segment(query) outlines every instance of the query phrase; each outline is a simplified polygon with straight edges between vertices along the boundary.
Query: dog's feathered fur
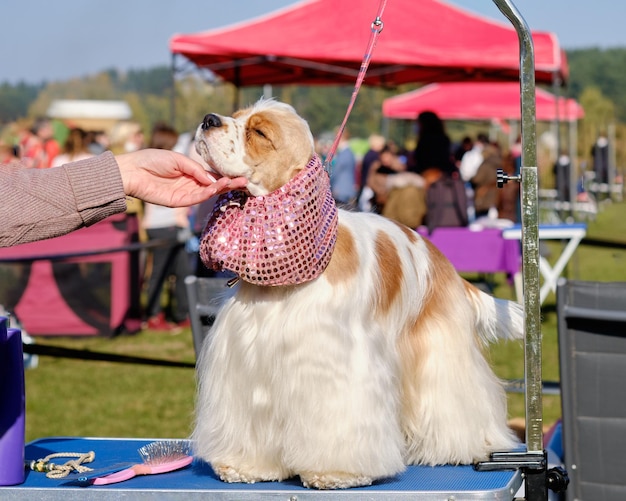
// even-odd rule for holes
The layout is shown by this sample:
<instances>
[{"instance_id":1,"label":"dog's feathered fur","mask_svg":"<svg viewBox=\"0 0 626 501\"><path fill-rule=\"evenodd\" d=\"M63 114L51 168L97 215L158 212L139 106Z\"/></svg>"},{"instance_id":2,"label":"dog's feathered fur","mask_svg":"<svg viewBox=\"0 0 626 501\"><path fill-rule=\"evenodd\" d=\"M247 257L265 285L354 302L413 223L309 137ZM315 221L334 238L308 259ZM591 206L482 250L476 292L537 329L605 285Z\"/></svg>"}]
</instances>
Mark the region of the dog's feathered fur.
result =
<instances>
[{"instance_id":1,"label":"dog's feathered fur","mask_svg":"<svg viewBox=\"0 0 626 501\"><path fill-rule=\"evenodd\" d=\"M340 211L337 242L330 264L319 278L298 286L264 287L242 282L217 317L197 364L199 385L194 439L196 454L209 462L224 482L278 481L298 474L305 485L318 488L342 488L361 485L399 473L409 464L464 464L487 458L490 451L508 449L517 443L506 423L506 395L483 355L484 345L499 338L521 338L524 327L520 305L488 296L458 276L452 265L431 243L410 229L374 214ZM227 176L248 176L251 195L264 195L281 186L305 166L315 151L308 125L288 105L271 100L263 100L231 117L222 117L212 126L200 126L196 136L197 150L212 168Z\"/></svg>"}]
</instances>

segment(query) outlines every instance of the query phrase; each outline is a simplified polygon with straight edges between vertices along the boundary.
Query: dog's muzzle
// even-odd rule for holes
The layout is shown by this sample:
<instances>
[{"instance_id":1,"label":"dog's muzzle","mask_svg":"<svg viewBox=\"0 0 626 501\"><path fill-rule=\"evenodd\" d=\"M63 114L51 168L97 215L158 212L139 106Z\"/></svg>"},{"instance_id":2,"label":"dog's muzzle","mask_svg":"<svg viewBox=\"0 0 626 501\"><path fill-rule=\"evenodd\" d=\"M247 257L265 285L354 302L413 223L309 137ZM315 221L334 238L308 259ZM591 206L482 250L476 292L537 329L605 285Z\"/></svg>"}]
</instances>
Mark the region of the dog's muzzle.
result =
<instances>
[{"instance_id":1,"label":"dog's muzzle","mask_svg":"<svg viewBox=\"0 0 626 501\"><path fill-rule=\"evenodd\" d=\"M211 113L205 116L203 120L201 125L202 129L206 131L212 127L220 127L222 126L222 122L219 116L215 114Z\"/></svg>"}]
</instances>

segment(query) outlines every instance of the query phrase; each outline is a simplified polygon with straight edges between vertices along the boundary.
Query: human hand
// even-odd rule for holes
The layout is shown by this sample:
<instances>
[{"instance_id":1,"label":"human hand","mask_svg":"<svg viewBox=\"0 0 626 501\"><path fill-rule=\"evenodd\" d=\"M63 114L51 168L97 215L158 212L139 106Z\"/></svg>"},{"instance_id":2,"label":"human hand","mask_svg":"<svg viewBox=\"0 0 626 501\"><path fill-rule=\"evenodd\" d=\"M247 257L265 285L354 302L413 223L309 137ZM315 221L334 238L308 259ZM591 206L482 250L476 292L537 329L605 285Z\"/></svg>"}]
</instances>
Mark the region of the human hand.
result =
<instances>
[{"instance_id":1,"label":"human hand","mask_svg":"<svg viewBox=\"0 0 626 501\"><path fill-rule=\"evenodd\" d=\"M204 201L211 197L231 190L244 188L247 182L245 178L233 178L221 177L217 174L207 172L202 166L184 155L169 150L153 149L143 149L137 151L116 156L126 194L150 203L171 207L182 207L194 205Z\"/></svg>"}]
</instances>

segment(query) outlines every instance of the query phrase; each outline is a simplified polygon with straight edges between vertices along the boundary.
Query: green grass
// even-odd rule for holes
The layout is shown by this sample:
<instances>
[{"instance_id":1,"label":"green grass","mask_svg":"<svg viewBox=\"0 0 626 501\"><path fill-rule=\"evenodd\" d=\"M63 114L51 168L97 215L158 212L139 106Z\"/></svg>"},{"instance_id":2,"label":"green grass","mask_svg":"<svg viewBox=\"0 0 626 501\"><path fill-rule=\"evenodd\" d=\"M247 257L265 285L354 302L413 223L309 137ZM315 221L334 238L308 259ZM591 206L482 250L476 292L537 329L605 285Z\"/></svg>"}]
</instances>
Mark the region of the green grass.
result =
<instances>
[{"instance_id":1,"label":"green grass","mask_svg":"<svg viewBox=\"0 0 626 501\"><path fill-rule=\"evenodd\" d=\"M26 371L26 435L28 440L44 436L60 436L144 437L155 438L186 437L191 429L195 389L194 369L45 357L40 357L38 368ZM76 349L193 363L195 358L190 330L177 335L144 331L136 335L113 338L38 338L36 343L59 345Z\"/></svg>"},{"instance_id":2,"label":"green grass","mask_svg":"<svg viewBox=\"0 0 626 501\"><path fill-rule=\"evenodd\" d=\"M580 245L562 276L574 280L603 281L626 281L626 250ZM559 361L558 352L556 298L551 292L542 306L542 378L546 381L559 381ZM605 205L594 221L588 222L587 237L626 243L626 203ZM504 379L524 379L524 356L523 347L520 343L506 342L494 345L490 352L492 363L497 374ZM549 426L561 416L561 404L559 396L543 395L544 426ZM524 417L524 395L512 393L508 395L510 417ZM561 242L549 242L547 246L549 253L547 259L553 264L560 252ZM500 283L494 293L499 297L514 297L507 283Z\"/></svg>"},{"instance_id":3,"label":"green grass","mask_svg":"<svg viewBox=\"0 0 626 501\"><path fill-rule=\"evenodd\" d=\"M26 372L27 409L26 422L27 440L48 436L146 437L153 438L186 437L192 427L195 389L194 369L162 367L107 362L75 360L41 356L38 368ZM135 335L112 338L38 338L37 343L133 356L190 362L195 360L191 335L188 329L176 336L147 331ZM570 279L609 281L626 281L626 251L580 246L566 272ZM551 293L542 308L543 360L543 380L559 380L555 297ZM589 223L588 237L626 241L626 204L613 204L604 208L595 221ZM523 378L523 348L521 343L509 342L494 345L489 354L497 374L503 378ZM544 423L550 426L561 414L559 397L544 396ZM511 417L524 417L523 394L509 394L509 413ZM498 277L495 292L498 297L513 298L514 294L510 286ZM555 256L560 243L554 241L549 247Z\"/></svg>"}]
</instances>

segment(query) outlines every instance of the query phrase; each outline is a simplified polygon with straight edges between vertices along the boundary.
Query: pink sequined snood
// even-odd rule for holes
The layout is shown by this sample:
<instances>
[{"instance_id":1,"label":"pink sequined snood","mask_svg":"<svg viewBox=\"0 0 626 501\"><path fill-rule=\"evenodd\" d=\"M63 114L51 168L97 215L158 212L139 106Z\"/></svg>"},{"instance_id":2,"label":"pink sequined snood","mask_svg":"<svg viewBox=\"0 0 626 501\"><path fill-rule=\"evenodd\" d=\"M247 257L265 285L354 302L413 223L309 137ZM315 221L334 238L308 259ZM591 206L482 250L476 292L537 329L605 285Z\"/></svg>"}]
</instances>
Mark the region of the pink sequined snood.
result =
<instances>
[{"instance_id":1,"label":"pink sequined snood","mask_svg":"<svg viewBox=\"0 0 626 501\"><path fill-rule=\"evenodd\" d=\"M322 167L319 157L314 156L304 169L285 185L266 196L250 197L241 191L229 192L219 198L208 220L200 246L200 255L206 267L216 270L230 270L246 281L254 284L271 286L300 284L314 279L324 271L330 260L336 240L338 219L336 206L331 193L329 177Z\"/></svg>"}]
</instances>

